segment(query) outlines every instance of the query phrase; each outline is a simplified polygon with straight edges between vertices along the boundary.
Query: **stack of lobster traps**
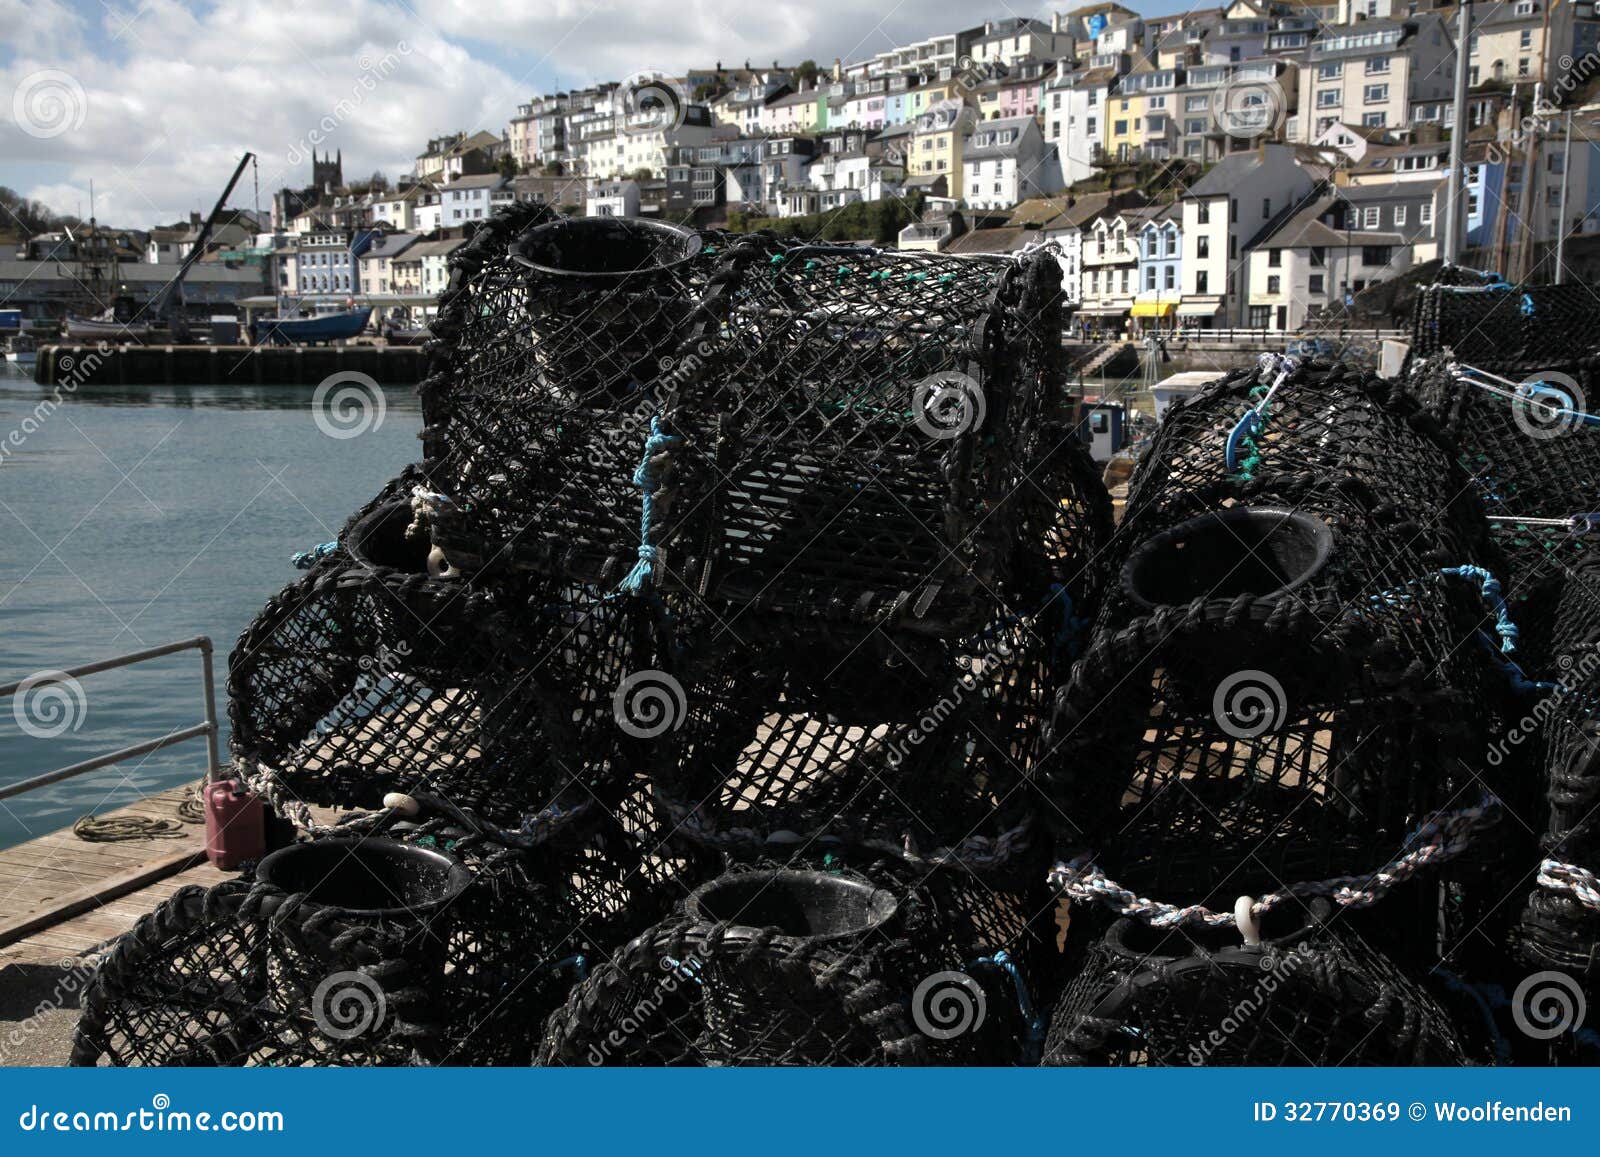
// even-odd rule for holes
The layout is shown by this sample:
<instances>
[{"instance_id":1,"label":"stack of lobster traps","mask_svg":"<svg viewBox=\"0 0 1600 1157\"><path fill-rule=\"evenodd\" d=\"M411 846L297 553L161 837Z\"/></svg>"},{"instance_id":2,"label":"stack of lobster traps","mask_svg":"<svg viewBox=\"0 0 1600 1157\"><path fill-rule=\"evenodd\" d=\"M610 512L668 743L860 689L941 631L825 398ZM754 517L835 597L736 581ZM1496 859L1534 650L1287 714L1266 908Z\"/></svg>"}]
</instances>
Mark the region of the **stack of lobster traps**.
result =
<instances>
[{"instance_id":1,"label":"stack of lobster traps","mask_svg":"<svg viewBox=\"0 0 1600 1157\"><path fill-rule=\"evenodd\" d=\"M1585 352L1521 388L1544 322L1579 308L1571 294L1448 279L1422 296L1412 372L1395 382L1342 363L1268 355L1174 407L1137 466L1118 525L1065 391L1062 264L1049 247L975 259L689 230L654 220L568 219L522 205L490 219L454 257L423 384L425 457L383 488L244 631L230 663L231 777L285 819L293 836L218 888L181 890L113 946L87 996L74 1060L86 1064L960 1065L1458 1064L1581 1058L1582 1040L1508 1040L1520 975L1536 965L1592 982L1597 915L1592 706L1600 695L1600 571L1591 568ZM1478 328L1508 307L1518 336L1479 348ZM1524 433L1560 417L1570 448Z\"/></svg>"}]
</instances>

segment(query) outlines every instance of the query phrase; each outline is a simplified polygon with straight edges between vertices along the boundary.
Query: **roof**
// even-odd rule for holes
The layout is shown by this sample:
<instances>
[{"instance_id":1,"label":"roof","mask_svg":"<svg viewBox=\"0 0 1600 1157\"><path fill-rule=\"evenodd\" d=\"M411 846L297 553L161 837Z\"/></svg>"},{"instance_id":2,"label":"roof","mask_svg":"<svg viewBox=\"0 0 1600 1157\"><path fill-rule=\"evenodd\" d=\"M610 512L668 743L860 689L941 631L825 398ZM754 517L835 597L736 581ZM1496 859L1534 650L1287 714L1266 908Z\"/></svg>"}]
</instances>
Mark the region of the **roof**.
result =
<instances>
[{"instance_id":1,"label":"roof","mask_svg":"<svg viewBox=\"0 0 1600 1157\"><path fill-rule=\"evenodd\" d=\"M362 259L373 258L379 259L390 258L407 249L417 241L419 235L411 233L390 233L375 239L373 243L362 255Z\"/></svg>"},{"instance_id":2,"label":"roof","mask_svg":"<svg viewBox=\"0 0 1600 1157\"><path fill-rule=\"evenodd\" d=\"M978 134L998 131L1015 130L1017 136L1010 143L982 145L969 144L963 155L965 161L1015 156L1018 152L1029 129L1037 124L1032 117L1011 117L983 121L973 131L973 140Z\"/></svg>"},{"instance_id":3,"label":"roof","mask_svg":"<svg viewBox=\"0 0 1600 1157\"><path fill-rule=\"evenodd\" d=\"M1022 247L1024 243L1023 236L1031 231L1006 224L996 229L974 229L958 237L945 247L945 253L1010 253Z\"/></svg>"},{"instance_id":4,"label":"roof","mask_svg":"<svg viewBox=\"0 0 1600 1157\"><path fill-rule=\"evenodd\" d=\"M1263 159L1260 149L1228 155L1216 163L1201 179L1188 189L1184 196L1191 198L1203 198L1229 195L1236 190L1253 171L1261 166Z\"/></svg>"},{"instance_id":5,"label":"roof","mask_svg":"<svg viewBox=\"0 0 1600 1157\"><path fill-rule=\"evenodd\" d=\"M470 188L488 188L497 187L508 179L498 173L472 176L463 176L440 187L444 191L456 190Z\"/></svg>"},{"instance_id":6,"label":"roof","mask_svg":"<svg viewBox=\"0 0 1600 1157\"><path fill-rule=\"evenodd\" d=\"M465 243L463 239L458 238L423 242L415 245L406 250L404 256L407 261L420 259L432 256L446 256Z\"/></svg>"},{"instance_id":7,"label":"roof","mask_svg":"<svg viewBox=\"0 0 1600 1157\"><path fill-rule=\"evenodd\" d=\"M1274 230L1261 240L1260 245L1270 248L1286 248L1345 245L1345 234L1330 227L1320 220L1340 198L1337 193L1331 193L1315 199L1287 218Z\"/></svg>"}]
</instances>

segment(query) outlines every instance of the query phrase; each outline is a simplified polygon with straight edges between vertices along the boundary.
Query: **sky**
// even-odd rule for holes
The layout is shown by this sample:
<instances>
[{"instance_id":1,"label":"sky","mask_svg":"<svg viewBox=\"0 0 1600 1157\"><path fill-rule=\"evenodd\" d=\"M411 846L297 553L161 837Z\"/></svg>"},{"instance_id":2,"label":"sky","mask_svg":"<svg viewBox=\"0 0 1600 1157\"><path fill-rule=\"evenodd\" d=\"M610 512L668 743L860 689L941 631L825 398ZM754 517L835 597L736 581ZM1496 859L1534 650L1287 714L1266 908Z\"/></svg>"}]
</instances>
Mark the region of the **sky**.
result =
<instances>
[{"instance_id":1,"label":"sky","mask_svg":"<svg viewBox=\"0 0 1600 1157\"><path fill-rule=\"evenodd\" d=\"M519 104L540 93L654 70L674 75L693 65L852 60L938 33L1011 16L1048 17L1051 5L1006 0L549 0L35 0L0 0L0 183L65 213L89 214L91 180L97 217L113 225L144 229L209 209L244 150L258 154L257 174L246 173L232 205L269 207L273 189L309 183L311 150L342 149L347 181L381 170L393 177L409 169L428 138L457 130L502 132Z\"/></svg>"}]
</instances>

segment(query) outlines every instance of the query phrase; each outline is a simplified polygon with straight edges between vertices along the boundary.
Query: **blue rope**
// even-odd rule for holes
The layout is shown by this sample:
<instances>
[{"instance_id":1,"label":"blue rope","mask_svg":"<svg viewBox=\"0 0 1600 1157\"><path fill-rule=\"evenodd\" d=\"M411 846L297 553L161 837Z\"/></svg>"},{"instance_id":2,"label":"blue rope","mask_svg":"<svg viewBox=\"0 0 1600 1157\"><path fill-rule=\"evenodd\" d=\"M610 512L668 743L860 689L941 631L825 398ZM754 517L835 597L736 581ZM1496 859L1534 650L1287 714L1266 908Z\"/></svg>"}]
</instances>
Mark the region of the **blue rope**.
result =
<instances>
[{"instance_id":1,"label":"blue rope","mask_svg":"<svg viewBox=\"0 0 1600 1157\"><path fill-rule=\"evenodd\" d=\"M1001 968L1009 977L1014 987L1019 1011L1026 1026L1026 1032L1023 1047L1023 1065L1038 1064L1045 1036L1044 1020L1036 1011L1025 981L1008 951L1002 950L989 957L981 957L971 966L990 965Z\"/></svg>"},{"instance_id":2,"label":"blue rope","mask_svg":"<svg viewBox=\"0 0 1600 1157\"><path fill-rule=\"evenodd\" d=\"M1252 408L1244 414L1228 435L1225 451L1225 463L1228 473L1235 473L1238 469L1238 457L1241 447L1249 440L1253 439L1259 434L1263 424L1262 416Z\"/></svg>"},{"instance_id":3,"label":"blue rope","mask_svg":"<svg viewBox=\"0 0 1600 1157\"><path fill-rule=\"evenodd\" d=\"M1532 316L1535 312L1535 304L1530 294L1524 293L1521 298L1520 311L1523 316Z\"/></svg>"},{"instance_id":4,"label":"blue rope","mask_svg":"<svg viewBox=\"0 0 1600 1157\"><path fill-rule=\"evenodd\" d=\"M1507 655L1513 653L1520 631L1510 616L1500 582L1486 569L1472 565L1442 568L1439 573L1444 576L1475 579L1479 581L1482 596L1490 605L1496 616L1496 633L1501 637L1500 652ZM1413 597L1410 593L1401 590L1381 592L1368 597L1374 607L1404 603ZM1415 585L1418 580L1412 580L1407 586Z\"/></svg>"},{"instance_id":5,"label":"blue rope","mask_svg":"<svg viewBox=\"0 0 1600 1157\"><path fill-rule=\"evenodd\" d=\"M1053 641L1053 655L1058 656L1064 652L1070 658L1077 658L1079 636L1084 624L1083 620L1076 616L1073 600L1063 584L1053 582L1050 586L1050 597L1047 604L1059 601L1061 608L1061 621Z\"/></svg>"},{"instance_id":6,"label":"blue rope","mask_svg":"<svg viewBox=\"0 0 1600 1157\"><path fill-rule=\"evenodd\" d=\"M1510 616L1500 582L1486 569L1470 565L1451 568L1442 568L1443 575L1474 579L1479 582L1482 596L1490 605L1496 616L1495 632L1501 637L1500 651L1504 654L1514 653L1520 632Z\"/></svg>"},{"instance_id":7,"label":"blue rope","mask_svg":"<svg viewBox=\"0 0 1600 1157\"><path fill-rule=\"evenodd\" d=\"M339 544L336 540L323 543L310 550L295 553L291 559L293 566L300 570L309 570L318 562L337 550Z\"/></svg>"},{"instance_id":8,"label":"blue rope","mask_svg":"<svg viewBox=\"0 0 1600 1157\"><path fill-rule=\"evenodd\" d=\"M643 495L641 505L641 543L638 549L638 562L619 584L616 591L641 595L653 584L659 551L651 540L654 518L654 498L662 483L658 457L681 442L680 438L662 433L659 415L651 417L650 436L646 440L641 461L632 478L633 484L641 488Z\"/></svg>"},{"instance_id":9,"label":"blue rope","mask_svg":"<svg viewBox=\"0 0 1600 1157\"><path fill-rule=\"evenodd\" d=\"M1501 672L1506 678L1512 692L1523 695L1532 695L1561 690L1560 684L1552 682L1530 680L1519 664L1497 650L1495 642L1487 633L1481 630L1477 632L1479 640L1494 657Z\"/></svg>"},{"instance_id":10,"label":"blue rope","mask_svg":"<svg viewBox=\"0 0 1600 1157\"><path fill-rule=\"evenodd\" d=\"M571 970L577 982L582 982L588 978L588 968L586 956L578 954L561 959L550 966L550 972L558 974L567 969Z\"/></svg>"}]
</instances>

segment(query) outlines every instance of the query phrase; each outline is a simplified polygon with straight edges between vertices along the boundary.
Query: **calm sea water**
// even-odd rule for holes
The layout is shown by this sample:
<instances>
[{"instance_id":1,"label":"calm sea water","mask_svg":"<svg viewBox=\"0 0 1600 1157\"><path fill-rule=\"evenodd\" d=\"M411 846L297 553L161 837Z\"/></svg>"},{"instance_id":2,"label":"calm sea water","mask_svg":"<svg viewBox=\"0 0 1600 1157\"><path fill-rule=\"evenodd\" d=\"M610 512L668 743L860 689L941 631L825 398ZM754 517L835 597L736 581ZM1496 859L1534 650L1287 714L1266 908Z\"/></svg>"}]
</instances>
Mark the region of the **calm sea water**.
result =
<instances>
[{"instance_id":1,"label":"calm sea water","mask_svg":"<svg viewBox=\"0 0 1600 1157\"><path fill-rule=\"evenodd\" d=\"M32 428L35 408L48 393L0 362L0 684L204 633L216 642L218 711L225 718L226 657L238 635L269 597L297 577L291 554L334 537L346 518L419 454L420 408L411 388L385 391L382 420L353 438L332 438L316 423L310 387L230 387L84 388ZM0 784L9 783L200 721L203 717L199 653L190 651L149 663L82 678L82 702L71 704L70 727L54 738L38 738L19 727L16 702L0 702ZM0 803L0 848L199 776L204 767L204 740L193 741Z\"/></svg>"}]
</instances>

